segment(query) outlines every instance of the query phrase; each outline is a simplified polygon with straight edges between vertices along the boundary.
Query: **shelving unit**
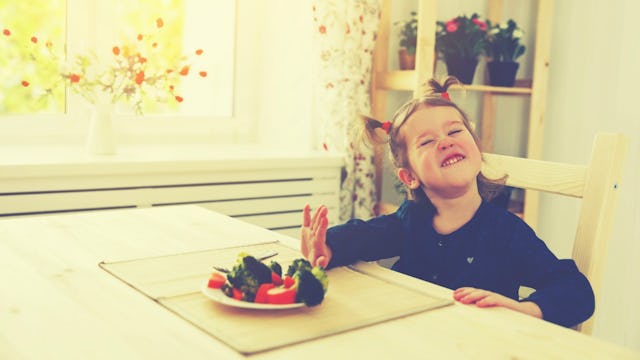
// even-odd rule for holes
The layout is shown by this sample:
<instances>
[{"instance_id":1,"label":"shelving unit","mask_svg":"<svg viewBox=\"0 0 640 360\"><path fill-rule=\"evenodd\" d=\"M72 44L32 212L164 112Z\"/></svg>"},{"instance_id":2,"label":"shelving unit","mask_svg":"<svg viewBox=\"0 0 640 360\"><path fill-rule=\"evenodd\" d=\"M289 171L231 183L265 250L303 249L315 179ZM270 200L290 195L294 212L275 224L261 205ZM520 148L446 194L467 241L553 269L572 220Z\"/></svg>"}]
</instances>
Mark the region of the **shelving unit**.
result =
<instances>
[{"instance_id":1,"label":"shelving unit","mask_svg":"<svg viewBox=\"0 0 640 360\"><path fill-rule=\"evenodd\" d=\"M496 105L496 96L525 96L530 98L530 110L528 120L528 131L526 157L537 159L541 157L543 141L545 107L548 78L553 0L538 0L535 30L535 43L533 47L529 46L529 51L534 51L532 79L517 79L514 87L498 87L480 84L465 85L464 89L469 92L478 92L482 94L482 114L480 124L480 136L484 152L493 151ZM418 32L415 70L390 70L388 64L390 29L391 0L383 0L380 23L374 56L372 84L372 113L374 117L382 118L386 117L386 92L400 90L413 91L414 95L418 95L424 82L433 76L433 66L435 59L435 36L438 0L418 0ZM537 224L539 198L537 192L527 191L524 195L525 202L518 211L534 230ZM376 178L376 190L380 196L382 187L383 148L378 146L375 150ZM487 18L493 22L502 21L503 0L489 0Z\"/></svg>"}]
</instances>

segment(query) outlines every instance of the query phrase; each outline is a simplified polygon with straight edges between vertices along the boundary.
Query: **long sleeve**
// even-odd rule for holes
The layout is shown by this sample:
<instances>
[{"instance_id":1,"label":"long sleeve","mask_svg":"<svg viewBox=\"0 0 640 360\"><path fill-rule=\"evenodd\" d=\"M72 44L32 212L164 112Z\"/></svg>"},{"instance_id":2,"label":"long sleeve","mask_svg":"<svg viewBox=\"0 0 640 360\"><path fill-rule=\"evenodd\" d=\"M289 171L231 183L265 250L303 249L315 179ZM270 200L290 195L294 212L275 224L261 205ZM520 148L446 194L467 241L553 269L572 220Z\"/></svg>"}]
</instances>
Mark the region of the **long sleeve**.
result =
<instances>
[{"instance_id":1,"label":"long sleeve","mask_svg":"<svg viewBox=\"0 0 640 360\"><path fill-rule=\"evenodd\" d=\"M360 260L367 261L371 261L396 256L400 254L402 244L404 237L404 232L402 222L400 218L405 204L397 212L393 214L376 217L366 221L355 219L348 221L347 223L329 228L327 232L327 244L331 249L333 255L328 267L340 266L350 264Z\"/></svg>"},{"instance_id":2,"label":"long sleeve","mask_svg":"<svg viewBox=\"0 0 640 360\"><path fill-rule=\"evenodd\" d=\"M522 286L523 285L537 290L523 301L534 301L541 309L545 320L567 327L574 326L586 320L593 314L595 306L595 300L593 291L588 280L578 269L574 261L569 259L559 260L525 223L515 225L512 241L510 247L512 263Z\"/></svg>"}]
</instances>

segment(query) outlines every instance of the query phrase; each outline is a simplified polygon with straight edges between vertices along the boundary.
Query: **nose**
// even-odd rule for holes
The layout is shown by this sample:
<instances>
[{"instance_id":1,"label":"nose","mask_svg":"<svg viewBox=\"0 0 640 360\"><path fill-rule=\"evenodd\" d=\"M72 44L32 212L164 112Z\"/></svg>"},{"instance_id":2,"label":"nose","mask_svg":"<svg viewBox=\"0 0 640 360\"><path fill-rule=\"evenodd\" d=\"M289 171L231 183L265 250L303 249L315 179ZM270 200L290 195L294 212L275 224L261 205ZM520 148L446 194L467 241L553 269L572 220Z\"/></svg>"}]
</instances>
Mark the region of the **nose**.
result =
<instances>
[{"instance_id":1,"label":"nose","mask_svg":"<svg viewBox=\"0 0 640 360\"><path fill-rule=\"evenodd\" d=\"M452 147L453 146L453 142L451 142L448 138L444 138L439 142L438 146L439 150L446 150Z\"/></svg>"}]
</instances>

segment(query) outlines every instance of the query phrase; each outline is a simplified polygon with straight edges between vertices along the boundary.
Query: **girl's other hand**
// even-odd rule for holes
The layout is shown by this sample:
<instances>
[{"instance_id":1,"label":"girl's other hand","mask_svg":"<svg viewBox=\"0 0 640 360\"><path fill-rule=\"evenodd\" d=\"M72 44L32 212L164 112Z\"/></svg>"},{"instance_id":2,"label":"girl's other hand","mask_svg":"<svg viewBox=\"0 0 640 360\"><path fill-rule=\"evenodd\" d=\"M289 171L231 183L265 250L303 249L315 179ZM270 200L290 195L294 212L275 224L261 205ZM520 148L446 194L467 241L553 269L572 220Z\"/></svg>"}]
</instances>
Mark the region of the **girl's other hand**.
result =
<instances>
[{"instance_id":1,"label":"girl's other hand","mask_svg":"<svg viewBox=\"0 0 640 360\"><path fill-rule=\"evenodd\" d=\"M474 304L479 307L491 307L498 306L507 308L533 316L538 318L542 318L542 313L538 305L531 301L519 302L500 294L485 290L469 287L463 287L455 290L452 297L457 301L463 304Z\"/></svg>"},{"instance_id":2,"label":"girl's other hand","mask_svg":"<svg viewBox=\"0 0 640 360\"><path fill-rule=\"evenodd\" d=\"M328 210L323 204L317 209L311 218L310 207L307 203L303 210L303 222L301 232L301 250L304 257L314 266L320 266L325 268L331 259L331 250L326 244L326 235L328 224L327 214Z\"/></svg>"}]
</instances>

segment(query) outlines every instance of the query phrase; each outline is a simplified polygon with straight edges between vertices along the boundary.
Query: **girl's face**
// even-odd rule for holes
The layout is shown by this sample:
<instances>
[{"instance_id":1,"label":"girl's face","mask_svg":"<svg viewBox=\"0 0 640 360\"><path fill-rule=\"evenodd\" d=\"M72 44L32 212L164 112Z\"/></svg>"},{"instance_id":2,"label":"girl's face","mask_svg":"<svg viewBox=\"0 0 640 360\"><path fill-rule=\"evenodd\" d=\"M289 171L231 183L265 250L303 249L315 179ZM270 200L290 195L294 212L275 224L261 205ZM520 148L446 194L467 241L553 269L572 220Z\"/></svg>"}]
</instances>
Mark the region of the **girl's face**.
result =
<instances>
[{"instance_id":1,"label":"girl's face","mask_svg":"<svg viewBox=\"0 0 640 360\"><path fill-rule=\"evenodd\" d=\"M444 198L453 198L458 197L470 191L477 191L476 179L481 167L481 154L471 134L464 124L462 116L455 108L447 106L429 107L422 106L411 115L400 130L400 134L403 138L406 145L409 169L402 168L398 170L398 176L409 188L414 189L421 187L427 196L431 199L435 197Z\"/></svg>"}]
</instances>

